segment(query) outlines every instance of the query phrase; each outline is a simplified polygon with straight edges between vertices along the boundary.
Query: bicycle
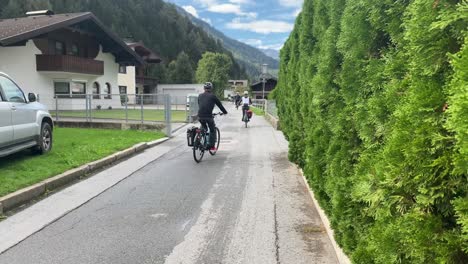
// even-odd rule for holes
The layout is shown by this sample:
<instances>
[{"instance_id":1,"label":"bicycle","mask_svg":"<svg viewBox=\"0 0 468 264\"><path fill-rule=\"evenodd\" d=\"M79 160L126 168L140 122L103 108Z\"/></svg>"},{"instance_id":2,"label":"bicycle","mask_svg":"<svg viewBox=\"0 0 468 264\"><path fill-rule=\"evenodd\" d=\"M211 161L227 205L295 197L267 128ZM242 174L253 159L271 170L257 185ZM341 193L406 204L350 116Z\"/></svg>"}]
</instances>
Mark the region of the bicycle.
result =
<instances>
[{"instance_id":1,"label":"bicycle","mask_svg":"<svg viewBox=\"0 0 468 264\"><path fill-rule=\"evenodd\" d=\"M209 135L211 131L210 132L206 131L203 127L199 127L201 128L196 129L196 131L193 143L193 155L194 159L198 164L202 161L205 151L208 150L210 154L210 155L214 156L216 153L219 147L220 141L220 130L216 126L217 139L215 143L215 150L210 150L208 146L209 142ZM218 115L223 115L223 113L214 113L213 116L214 117Z\"/></svg>"},{"instance_id":2,"label":"bicycle","mask_svg":"<svg viewBox=\"0 0 468 264\"><path fill-rule=\"evenodd\" d=\"M248 109L244 109L244 106L242 110L243 111L243 115L242 122L245 122L245 128L249 127L248 126L248 122L250 121L250 118L249 118L247 113Z\"/></svg>"}]
</instances>

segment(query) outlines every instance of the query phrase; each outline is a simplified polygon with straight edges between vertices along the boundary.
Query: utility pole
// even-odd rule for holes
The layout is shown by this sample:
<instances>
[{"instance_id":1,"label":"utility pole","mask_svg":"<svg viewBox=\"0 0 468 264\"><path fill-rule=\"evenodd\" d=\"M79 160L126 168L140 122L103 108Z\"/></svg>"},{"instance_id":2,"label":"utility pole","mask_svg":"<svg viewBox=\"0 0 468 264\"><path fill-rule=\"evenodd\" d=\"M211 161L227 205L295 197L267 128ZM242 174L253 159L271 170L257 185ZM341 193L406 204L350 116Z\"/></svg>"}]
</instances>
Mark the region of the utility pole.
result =
<instances>
[{"instance_id":1,"label":"utility pole","mask_svg":"<svg viewBox=\"0 0 468 264\"><path fill-rule=\"evenodd\" d=\"M261 77L263 90L262 95L262 99L265 100L265 87L267 71L268 64L262 64L261 70L262 72Z\"/></svg>"}]
</instances>

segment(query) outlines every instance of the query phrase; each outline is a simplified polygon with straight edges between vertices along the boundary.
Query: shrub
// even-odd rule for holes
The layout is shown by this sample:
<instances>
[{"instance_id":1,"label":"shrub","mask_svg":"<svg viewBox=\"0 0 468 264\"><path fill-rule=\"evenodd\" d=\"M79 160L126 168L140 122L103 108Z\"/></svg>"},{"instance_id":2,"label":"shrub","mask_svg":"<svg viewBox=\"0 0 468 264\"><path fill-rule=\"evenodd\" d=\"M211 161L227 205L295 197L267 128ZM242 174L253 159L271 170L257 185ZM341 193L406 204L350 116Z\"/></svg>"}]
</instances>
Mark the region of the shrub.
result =
<instances>
[{"instance_id":1,"label":"shrub","mask_svg":"<svg viewBox=\"0 0 468 264\"><path fill-rule=\"evenodd\" d=\"M289 158L302 167L320 203L330 218L337 240L355 263L468 263L468 37L468 1L438 1L306 0L291 35L281 51L281 62L278 85L274 93L283 130L290 144Z\"/></svg>"}]
</instances>

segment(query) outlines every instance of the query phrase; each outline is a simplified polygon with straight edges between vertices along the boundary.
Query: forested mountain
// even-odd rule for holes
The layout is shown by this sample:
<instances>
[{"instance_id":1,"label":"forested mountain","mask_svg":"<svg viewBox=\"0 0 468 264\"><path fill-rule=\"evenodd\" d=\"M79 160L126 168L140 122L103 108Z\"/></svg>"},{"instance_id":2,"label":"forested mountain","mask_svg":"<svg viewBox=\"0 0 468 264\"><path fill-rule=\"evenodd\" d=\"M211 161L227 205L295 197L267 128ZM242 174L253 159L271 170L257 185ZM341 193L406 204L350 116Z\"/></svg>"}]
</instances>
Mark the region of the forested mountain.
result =
<instances>
[{"instance_id":1,"label":"forested mountain","mask_svg":"<svg viewBox=\"0 0 468 264\"><path fill-rule=\"evenodd\" d=\"M280 56L280 54L278 50L272 49L260 49L263 53L272 58L276 60L279 60Z\"/></svg>"},{"instance_id":2,"label":"forested mountain","mask_svg":"<svg viewBox=\"0 0 468 264\"><path fill-rule=\"evenodd\" d=\"M281 127L289 141L289 157L303 168L318 200L330 218L336 239L354 263L416 263L420 264L445 263L459 264L468 262L468 2L448 0L433 1L423 0L402 1L384 0L305 0L302 12L297 19L294 29L281 51L281 63L278 85L273 94L277 101Z\"/></svg>"},{"instance_id":3,"label":"forested mountain","mask_svg":"<svg viewBox=\"0 0 468 264\"><path fill-rule=\"evenodd\" d=\"M58 0L0 0L0 12L2 18L24 16L26 11L45 9L51 9L57 13L92 12L106 25L123 38L131 38L137 41L143 41L145 45L153 50L163 58L163 64L153 67L153 75L160 78L162 82L175 82L171 76L178 76L169 70L177 68L167 66L179 57L184 60L189 59L190 63L187 68L193 72L193 77L198 63L205 51L224 53L233 58L232 54L224 48L220 42L210 36L201 28L192 24L188 18L179 14L174 6L161 0ZM231 78L245 78L246 74L239 64L234 62L231 68ZM178 55L184 53L188 56Z\"/></svg>"},{"instance_id":4,"label":"forested mountain","mask_svg":"<svg viewBox=\"0 0 468 264\"><path fill-rule=\"evenodd\" d=\"M187 12L183 9L177 6L177 10L182 14L189 18L194 24L202 28L209 34L220 41L224 46L227 49L234 55L234 57L245 69L251 80L258 78L261 70L260 65L266 63L271 71L270 73L277 73L279 66L279 61L265 54L265 53L258 49L246 44L228 37L204 21L195 17Z\"/></svg>"}]
</instances>

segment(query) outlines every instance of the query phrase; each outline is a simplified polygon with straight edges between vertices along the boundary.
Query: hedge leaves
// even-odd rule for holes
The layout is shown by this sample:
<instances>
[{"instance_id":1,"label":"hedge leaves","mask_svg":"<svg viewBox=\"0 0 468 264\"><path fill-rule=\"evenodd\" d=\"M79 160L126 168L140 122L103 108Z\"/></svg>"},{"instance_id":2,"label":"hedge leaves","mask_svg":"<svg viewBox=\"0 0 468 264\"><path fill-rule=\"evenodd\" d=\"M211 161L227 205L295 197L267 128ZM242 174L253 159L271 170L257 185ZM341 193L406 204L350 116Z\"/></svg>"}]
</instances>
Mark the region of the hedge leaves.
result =
<instances>
[{"instance_id":1,"label":"hedge leaves","mask_svg":"<svg viewBox=\"0 0 468 264\"><path fill-rule=\"evenodd\" d=\"M329 216L338 241L355 263L468 263L468 1L444 0L347 0L305 0L302 13L297 18L295 27L281 52L279 83L275 93L283 130L290 143L290 159L302 167L322 206Z\"/></svg>"}]
</instances>

